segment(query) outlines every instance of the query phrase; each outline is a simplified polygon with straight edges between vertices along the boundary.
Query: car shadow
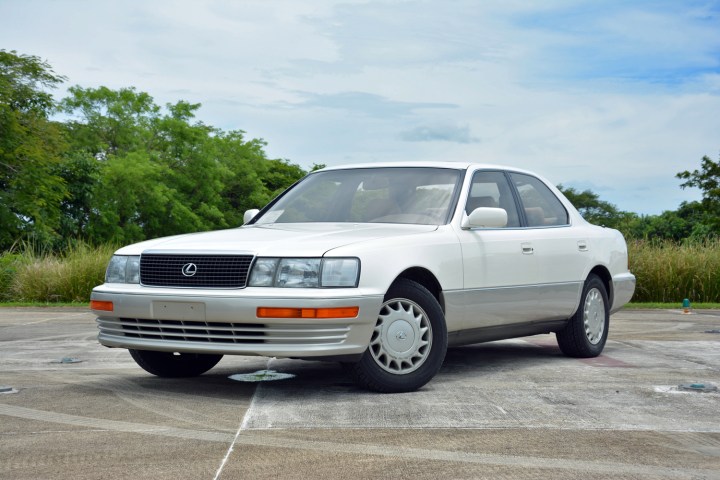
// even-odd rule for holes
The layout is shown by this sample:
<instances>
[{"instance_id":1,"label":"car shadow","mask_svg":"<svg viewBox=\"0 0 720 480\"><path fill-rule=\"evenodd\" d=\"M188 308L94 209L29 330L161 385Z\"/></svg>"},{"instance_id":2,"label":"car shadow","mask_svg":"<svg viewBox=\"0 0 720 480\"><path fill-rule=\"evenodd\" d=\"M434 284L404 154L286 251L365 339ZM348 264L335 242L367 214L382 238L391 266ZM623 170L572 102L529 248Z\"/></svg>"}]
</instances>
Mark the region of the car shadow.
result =
<instances>
[{"instance_id":1,"label":"car shadow","mask_svg":"<svg viewBox=\"0 0 720 480\"><path fill-rule=\"evenodd\" d=\"M253 394L259 384L268 389L287 392L321 390L327 393L334 391L374 394L356 386L350 373L338 363L289 359L269 359L262 357L242 357L226 356L215 368L201 376L189 378L160 378L146 373L138 367L137 372L131 375L119 375L119 379L98 380L94 383L107 382L107 388L117 389L119 380L127 392L134 390L148 393L172 395L177 394L194 395L224 400L230 400ZM435 380L452 381L467 376L475 377L509 371L520 372L525 369L540 367L549 363L574 360L564 356L553 339L545 335L515 340L491 342L447 349L445 361ZM271 375L264 375L269 371L283 374L289 378L274 380ZM246 377L245 381L235 381L232 377Z\"/></svg>"},{"instance_id":2,"label":"car shadow","mask_svg":"<svg viewBox=\"0 0 720 480\"><path fill-rule=\"evenodd\" d=\"M447 374L457 371L476 371L480 372L491 370L516 370L530 367L534 368L545 363L557 361L558 357L565 358L554 339L530 337L522 341L516 340L491 342L458 347L453 347L448 349L444 363L440 373Z\"/></svg>"}]
</instances>

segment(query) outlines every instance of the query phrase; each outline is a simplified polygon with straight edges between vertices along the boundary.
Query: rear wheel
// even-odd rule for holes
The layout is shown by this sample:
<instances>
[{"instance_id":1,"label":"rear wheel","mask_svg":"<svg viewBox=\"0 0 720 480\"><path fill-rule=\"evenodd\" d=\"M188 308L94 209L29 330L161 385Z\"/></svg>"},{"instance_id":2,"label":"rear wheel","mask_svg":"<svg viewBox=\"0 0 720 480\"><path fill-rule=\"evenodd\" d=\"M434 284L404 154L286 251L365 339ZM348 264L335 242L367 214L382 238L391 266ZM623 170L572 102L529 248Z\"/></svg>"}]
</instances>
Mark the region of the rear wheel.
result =
<instances>
[{"instance_id":1,"label":"rear wheel","mask_svg":"<svg viewBox=\"0 0 720 480\"><path fill-rule=\"evenodd\" d=\"M368 348L359 362L349 366L357 382L363 387L380 392L390 393L414 391L426 384L439 370L442 365L447 347L447 333L444 315L436 298L420 284L406 279L399 279L389 290L381 307Z\"/></svg>"},{"instance_id":2,"label":"rear wheel","mask_svg":"<svg viewBox=\"0 0 720 480\"><path fill-rule=\"evenodd\" d=\"M162 377L168 377L173 378L198 376L206 372L215 366L221 359L223 355L207 354L186 353L139 350L130 349L129 351L132 357L140 367L152 374Z\"/></svg>"},{"instance_id":3,"label":"rear wheel","mask_svg":"<svg viewBox=\"0 0 720 480\"><path fill-rule=\"evenodd\" d=\"M609 303L607 291L605 285L598 276L591 274L586 280L578 309L564 329L556 333L558 344L563 353L569 356L579 358L589 358L598 356L602 353L608 336L609 326Z\"/></svg>"}]
</instances>

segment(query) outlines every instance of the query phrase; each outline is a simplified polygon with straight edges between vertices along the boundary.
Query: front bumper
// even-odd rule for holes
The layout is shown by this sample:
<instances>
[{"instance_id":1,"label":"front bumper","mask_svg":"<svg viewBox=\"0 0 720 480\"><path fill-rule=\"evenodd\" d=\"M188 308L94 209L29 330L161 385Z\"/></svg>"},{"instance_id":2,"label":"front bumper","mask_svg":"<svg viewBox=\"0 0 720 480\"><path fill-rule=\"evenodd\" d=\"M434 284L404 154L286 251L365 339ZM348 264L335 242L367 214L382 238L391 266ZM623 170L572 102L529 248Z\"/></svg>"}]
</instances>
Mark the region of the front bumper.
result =
<instances>
[{"instance_id":1,"label":"front bumper","mask_svg":"<svg viewBox=\"0 0 720 480\"><path fill-rule=\"evenodd\" d=\"M383 299L382 295L365 295L358 289L286 289L252 288L229 290L162 289L130 285L105 284L94 289L91 300L113 303L113 312L92 310L98 316L99 342L105 346L133 349L191 353L225 354L304 358L356 356L362 354L367 348ZM359 312L356 318L331 319L297 318L257 318L257 307L306 308L328 308L358 306Z\"/></svg>"}]
</instances>

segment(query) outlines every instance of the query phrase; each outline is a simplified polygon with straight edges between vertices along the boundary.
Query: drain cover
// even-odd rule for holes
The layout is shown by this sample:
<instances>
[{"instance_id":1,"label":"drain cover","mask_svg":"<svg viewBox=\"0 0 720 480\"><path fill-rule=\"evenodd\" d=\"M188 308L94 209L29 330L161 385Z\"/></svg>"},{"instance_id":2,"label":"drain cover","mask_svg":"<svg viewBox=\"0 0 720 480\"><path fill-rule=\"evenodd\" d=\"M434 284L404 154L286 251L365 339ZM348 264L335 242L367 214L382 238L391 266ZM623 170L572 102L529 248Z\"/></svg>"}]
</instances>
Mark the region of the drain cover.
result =
<instances>
[{"instance_id":1,"label":"drain cover","mask_svg":"<svg viewBox=\"0 0 720 480\"><path fill-rule=\"evenodd\" d=\"M0 386L0 394L9 394L18 393L18 390L17 390L10 386Z\"/></svg>"},{"instance_id":2,"label":"drain cover","mask_svg":"<svg viewBox=\"0 0 720 480\"><path fill-rule=\"evenodd\" d=\"M230 379L243 382L257 382L281 380L287 379L296 377L293 374L281 373L271 370L261 370L256 372L247 374L237 374L229 376Z\"/></svg>"},{"instance_id":3,"label":"drain cover","mask_svg":"<svg viewBox=\"0 0 720 480\"><path fill-rule=\"evenodd\" d=\"M690 384L680 384L678 387L679 390L684 391L709 392L714 392L718 391L718 387L716 385L708 383L692 383Z\"/></svg>"},{"instance_id":4,"label":"drain cover","mask_svg":"<svg viewBox=\"0 0 720 480\"><path fill-rule=\"evenodd\" d=\"M714 330L709 330L705 331L705 333L714 334L720 334L720 329L712 329Z\"/></svg>"},{"instance_id":5,"label":"drain cover","mask_svg":"<svg viewBox=\"0 0 720 480\"><path fill-rule=\"evenodd\" d=\"M72 357L63 357L63 358L57 361L50 363L70 364L78 363L83 362L83 360L78 358Z\"/></svg>"}]
</instances>

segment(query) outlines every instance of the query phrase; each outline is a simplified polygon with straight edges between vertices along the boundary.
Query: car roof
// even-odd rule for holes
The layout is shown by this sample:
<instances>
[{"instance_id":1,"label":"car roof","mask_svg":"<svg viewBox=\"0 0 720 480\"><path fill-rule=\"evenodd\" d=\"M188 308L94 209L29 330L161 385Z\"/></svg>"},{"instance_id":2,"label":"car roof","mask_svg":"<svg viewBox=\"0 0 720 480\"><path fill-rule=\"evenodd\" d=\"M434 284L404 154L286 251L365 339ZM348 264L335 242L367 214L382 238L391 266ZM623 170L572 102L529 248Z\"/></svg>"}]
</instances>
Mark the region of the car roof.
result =
<instances>
[{"instance_id":1,"label":"car roof","mask_svg":"<svg viewBox=\"0 0 720 480\"><path fill-rule=\"evenodd\" d=\"M442 168L460 170L479 169L505 170L531 174L537 177L536 173L520 168L496 164L455 161L434 162L424 161L397 161L395 162L374 162L328 166L318 171L342 170L349 169L376 168L391 167L397 168L400 167L434 168Z\"/></svg>"}]
</instances>

